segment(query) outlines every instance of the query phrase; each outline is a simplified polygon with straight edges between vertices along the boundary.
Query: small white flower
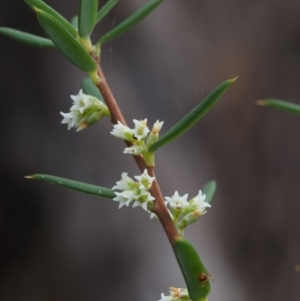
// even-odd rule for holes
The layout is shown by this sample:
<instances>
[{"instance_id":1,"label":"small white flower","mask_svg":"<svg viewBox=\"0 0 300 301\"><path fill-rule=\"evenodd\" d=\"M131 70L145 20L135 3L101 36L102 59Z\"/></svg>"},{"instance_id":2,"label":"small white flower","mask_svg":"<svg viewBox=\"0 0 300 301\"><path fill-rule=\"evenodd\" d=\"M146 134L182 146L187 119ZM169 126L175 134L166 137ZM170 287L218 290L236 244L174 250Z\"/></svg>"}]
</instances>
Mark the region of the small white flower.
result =
<instances>
[{"instance_id":1,"label":"small white flower","mask_svg":"<svg viewBox=\"0 0 300 301\"><path fill-rule=\"evenodd\" d=\"M189 202L187 200L188 194L185 194L183 197L179 196L178 191L175 191L174 195L171 197L165 197L166 203L170 205L171 209L176 210L181 210L188 206L189 204Z\"/></svg>"},{"instance_id":2,"label":"small white flower","mask_svg":"<svg viewBox=\"0 0 300 301\"><path fill-rule=\"evenodd\" d=\"M60 112L60 113L64 118L61 123L68 124L68 130L73 127L76 127L78 132L79 131L97 122L101 117L106 116L111 116L108 108L103 102L92 96L84 94L81 89L78 95L71 95L71 99L73 100L73 105L70 109L70 113L66 113Z\"/></svg>"},{"instance_id":3,"label":"small white flower","mask_svg":"<svg viewBox=\"0 0 300 301\"><path fill-rule=\"evenodd\" d=\"M126 153L134 155L139 155L144 151L144 147L139 145L134 145L130 147L124 149L123 153Z\"/></svg>"},{"instance_id":4,"label":"small white flower","mask_svg":"<svg viewBox=\"0 0 300 301\"><path fill-rule=\"evenodd\" d=\"M117 197L113 198L114 201L118 201L119 203L119 209L126 205L127 206L129 206L130 202L133 200L132 193L129 191L125 191L121 192L115 192L116 196Z\"/></svg>"},{"instance_id":5,"label":"small white flower","mask_svg":"<svg viewBox=\"0 0 300 301\"><path fill-rule=\"evenodd\" d=\"M136 182L126 174L124 171L121 176L123 178L119 181L117 181L116 185L111 189L115 190L119 190L122 192L115 192L116 196L113 200L119 202L119 208L122 208L124 206L129 206L130 203L133 202L133 207L141 206L145 211L148 211L148 205L152 204L155 199L147 190L149 190L155 178L149 176L147 170L140 176L135 176L139 182ZM145 188L144 183L146 186Z\"/></svg>"},{"instance_id":6,"label":"small white flower","mask_svg":"<svg viewBox=\"0 0 300 301\"><path fill-rule=\"evenodd\" d=\"M71 95L70 97L74 102L74 103L70 110L77 110L81 113L83 113L83 111L91 105L91 103L90 96L83 93L82 89L81 88L78 95Z\"/></svg>"},{"instance_id":7,"label":"small white flower","mask_svg":"<svg viewBox=\"0 0 300 301\"><path fill-rule=\"evenodd\" d=\"M141 190L139 194L134 196L135 200L136 199L132 207L134 208L135 207L140 206L146 211L148 211L148 206L147 208L148 203L154 201L155 199L148 191L142 190Z\"/></svg>"},{"instance_id":8,"label":"small white flower","mask_svg":"<svg viewBox=\"0 0 300 301\"><path fill-rule=\"evenodd\" d=\"M70 111L72 112L66 113L60 112L60 114L65 118L60 122L63 124L68 124L68 130L69 130L77 124L80 119L80 115L79 112L75 111Z\"/></svg>"},{"instance_id":9,"label":"small white flower","mask_svg":"<svg viewBox=\"0 0 300 301\"><path fill-rule=\"evenodd\" d=\"M138 181L140 185L140 189L144 189L148 190L150 189L155 178L155 177L150 177L146 168L141 176L135 176L135 177Z\"/></svg>"},{"instance_id":10,"label":"small white flower","mask_svg":"<svg viewBox=\"0 0 300 301\"><path fill-rule=\"evenodd\" d=\"M190 202L190 206L191 210L196 211L200 213L200 215L202 215L206 213L206 208L212 207L211 206L209 203L205 202L206 196L207 195L202 194L202 192L200 189L199 192L197 196L193 198Z\"/></svg>"},{"instance_id":11,"label":"small white flower","mask_svg":"<svg viewBox=\"0 0 300 301\"><path fill-rule=\"evenodd\" d=\"M133 190L135 187L135 183L133 179L128 176L128 173L124 172L123 172L121 176L122 179L119 181L117 181L116 185L111 189L115 190Z\"/></svg>"},{"instance_id":12,"label":"small white flower","mask_svg":"<svg viewBox=\"0 0 300 301\"><path fill-rule=\"evenodd\" d=\"M120 138L129 141L134 141L133 134L132 130L128 127L123 125L119 120L118 123L114 125L114 127L112 131L110 133L114 136L118 138Z\"/></svg>"},{"instance_id":13,"label":"small white flower","mask_svg":"<svg viewBox=\"0 0 300 301\"><path fill-rule=\"evenodd\" d=\"M139 121L135 119L133 121L135 125L135 129L132 130L132 132L137 140L139 141L144 140L147 136L147 135L150 131L148 127L147 126L147 119L146 119Z\"/></svg>"}]
</instances>

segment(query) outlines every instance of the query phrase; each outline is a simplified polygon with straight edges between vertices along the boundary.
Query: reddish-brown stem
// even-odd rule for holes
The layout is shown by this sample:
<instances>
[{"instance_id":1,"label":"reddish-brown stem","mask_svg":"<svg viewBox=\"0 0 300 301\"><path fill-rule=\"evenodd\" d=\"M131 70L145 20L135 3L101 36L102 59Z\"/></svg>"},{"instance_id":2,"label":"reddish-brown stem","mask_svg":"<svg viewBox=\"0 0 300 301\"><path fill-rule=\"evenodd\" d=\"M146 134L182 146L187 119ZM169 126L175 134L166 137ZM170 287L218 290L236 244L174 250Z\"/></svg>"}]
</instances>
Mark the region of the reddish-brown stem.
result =
<instances>
[{"instance_id":1,"label":"reddish-brown stem","mask_svg":"<svg viewBox=\"0 0 300 301\"><path fill-rule=\"evenodd\" d=\"M155 197L155 201L153 211L158 217L162 225L171 244L173 244L175 240L179 235L177 230L167 210L167 208L165 204L164 199L159 186L157 180L155 179L152 184L151 192L154 197ZM154 167L148 167L148 174L153 177L155 177L154 171Z\"/></svg>"},{"instance_id":2,"label":"reddish-brown stem","mask_svg":"<svg viewBox=\"0 0 300 301\"><path fill-rule=\"evenodd\" d=\"M98 74L101 80L101 81L97 86L101 93L110 111L111 115L111 120L113 124L115 124L119 121L124 125L126 126L127 124L123 115L119 108L119 107L107 83L105 77L99 64L98 62ZM134 156L134 158L137 164L141 171L145 171L146 166L142 157L140 156ZM132 146L131 142L125 141L128 147Z\"/></svg>"},{"instance_id":3,"label":"reddish-brown stem","mask_svg":"<svg viewBox=\"0 0 300 301\"><path fill-rule=\"evenodd\" d=\"M158 184L156 180L152 184L151 192L155 200L153 211L158 217L162 225L171 244L173 244L175 240L179 235L177 230L168 212L160 189ZM126 126L127 124L119 107L107 83L99 63L99 58L94 58L97 62L98 68L98 74L101 80L101 81L97 86L101 93L111 113L111 120L114 125L119 121ZM149 175L154 177L154 168L146 165L142 156L133 156L142 173L146 167ZM129 142L125 143L129 146L133 145Z\"/></svg>"}]
</instances>

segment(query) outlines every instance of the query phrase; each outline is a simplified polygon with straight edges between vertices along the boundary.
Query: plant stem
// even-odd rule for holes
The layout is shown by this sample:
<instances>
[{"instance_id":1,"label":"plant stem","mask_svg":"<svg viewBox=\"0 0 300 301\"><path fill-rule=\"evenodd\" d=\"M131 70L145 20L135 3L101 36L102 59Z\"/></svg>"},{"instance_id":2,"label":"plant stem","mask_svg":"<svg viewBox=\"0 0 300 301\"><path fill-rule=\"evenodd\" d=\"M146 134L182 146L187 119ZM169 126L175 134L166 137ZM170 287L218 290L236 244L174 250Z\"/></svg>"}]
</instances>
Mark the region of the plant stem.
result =
<instances>
[{"instance_id":1,"label":"plant stem","mask_svg":"<svg viewBox=\"0 0 300 301\"><path fill-rule=\"evenodd\" d=\"M151 193L155 199L154 207L153 211L158 217L162 225L172 246L177 237L180 236L169 214L162 195L160 188L156 179L152 183ZM97 61L98 70L98 74L101 80L101 81L97 86L101 93L110 111L111 115L111 120L113 124L116 124L119 120L124 126L128 126L119 107L108 85L102 70L99 63L99 58L93 58ZM149 176L155 176L153 167L146 166L143 158L140 154L139 156L133 156L139 168L142 173L147 168ZM128 147L132 146L132 143L125 141Z\"/></svg>"},{"instance_id":2,"label":"plant stem","mask_svg":"<svg viewBox=\"0 0 300 301\"><path fill-rule=\"evenodd\" d=\"M158 217L162 225L171 244L172 246L175 240L175 239L179 237L180 236L170 216L166 206L159 186L154 173L154 166L153 168L152 166L147 168L150 176L155 177L155 179L152 184L151 192L154 197L155 197L155 201L153 211Z\"/></svg>"}]
</instances>

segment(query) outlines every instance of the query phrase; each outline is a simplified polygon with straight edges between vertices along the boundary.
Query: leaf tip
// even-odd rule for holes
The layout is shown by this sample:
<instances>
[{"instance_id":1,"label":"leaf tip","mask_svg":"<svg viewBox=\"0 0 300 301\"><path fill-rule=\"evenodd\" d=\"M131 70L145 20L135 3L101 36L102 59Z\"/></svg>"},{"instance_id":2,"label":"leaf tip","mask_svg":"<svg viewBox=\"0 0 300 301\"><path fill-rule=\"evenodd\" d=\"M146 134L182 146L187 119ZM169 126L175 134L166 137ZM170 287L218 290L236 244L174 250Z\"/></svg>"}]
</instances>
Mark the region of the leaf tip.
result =
<instances>
[{"instance_id":1,"label":"leaf tip","mask_svg":"<svg viewBox=\"0 0 300 301\"><path fill-rule=\"evenodd\" d=\"M211 184L212 185L216 188L217 187L217 183L214 179L213 181L212 179Z\"/></svg>"},{"instance_id":2,"label":"leaf tip","mask_svg":"<svg viewBox=\"0 0 300 301\"><path fill-rule=\"evenodd\" d=\"M236 81L239 77L240 76L236 76L236 77L229 80L230 83L232 83Z\"/></svg>"},{"instance_id":3,"label":"leaf tip","mask_svg":"<svg viewBox=\"0 0 300 301\"><path fill-rule=\"evenodd\" d=\"M24 178L29 179L34 179L34 175L30 175L28 176L24 176Z\"/></svg>"},{"instance_id":4,"label":"leaf tip","mask_svg":"<svg viewBox=\"0 0 300 301\"><path fill-rule=\"evenodd\" d=\"M41 9L38 9L38 8L34 6L32 7L33 9L37 14L41 12Z\"/></svg>"},{"instance_id":5,"label":"leaf tip","mask_svg":"<svg viewBox=\"0 0 300 301\"><path fill-rule=\"evenodd\" d=\"M266 106L267 105L267 101L265 100L257 100L256 103L257 105L262 106Z\"/></svg>"}]
</instances>

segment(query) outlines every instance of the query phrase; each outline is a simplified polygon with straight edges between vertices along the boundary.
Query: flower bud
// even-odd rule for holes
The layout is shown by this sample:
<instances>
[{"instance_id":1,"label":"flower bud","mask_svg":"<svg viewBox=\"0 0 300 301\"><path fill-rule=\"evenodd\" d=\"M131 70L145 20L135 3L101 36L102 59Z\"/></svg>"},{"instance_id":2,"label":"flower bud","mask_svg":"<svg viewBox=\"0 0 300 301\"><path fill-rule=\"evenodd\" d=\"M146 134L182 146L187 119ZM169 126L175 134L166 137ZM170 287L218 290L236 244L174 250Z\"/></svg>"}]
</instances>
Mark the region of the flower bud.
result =
<instances>
[{"instance_id":1,"label":"flower bud","mask_svg":"<svg viewBox=\"0 0 300 301\"><path fill-rule=\"evenodd\" d=\"M152 129L147 139L147 146L148 148L158 140L159 136L159 134L158 134L162 127L164 122L159 122L159 120L157 120L154 124Z\"/></svg>"}]
</instances>

